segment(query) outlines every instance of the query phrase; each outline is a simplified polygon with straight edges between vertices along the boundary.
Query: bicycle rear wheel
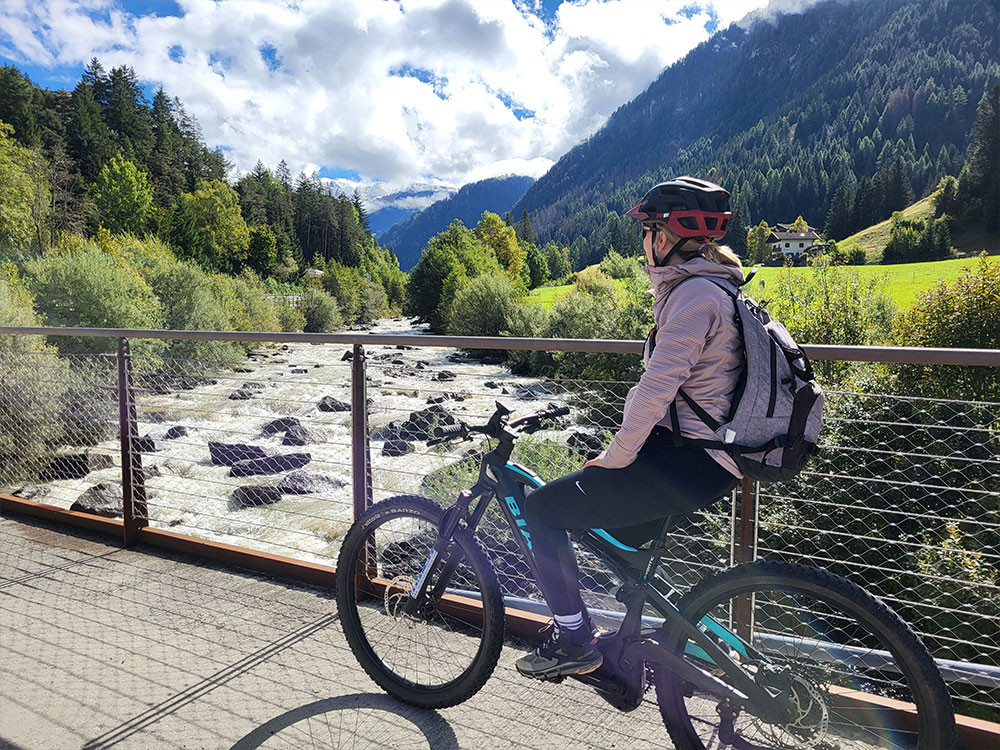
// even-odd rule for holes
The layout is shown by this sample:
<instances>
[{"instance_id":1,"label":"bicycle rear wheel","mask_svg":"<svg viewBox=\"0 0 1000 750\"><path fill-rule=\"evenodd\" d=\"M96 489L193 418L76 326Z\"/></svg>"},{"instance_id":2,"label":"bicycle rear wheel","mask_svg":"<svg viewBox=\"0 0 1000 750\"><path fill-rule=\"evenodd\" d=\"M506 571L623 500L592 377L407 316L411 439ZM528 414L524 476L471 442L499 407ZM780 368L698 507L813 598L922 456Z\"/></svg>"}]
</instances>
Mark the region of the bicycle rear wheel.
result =
<instances>
[{"instance_id":1,"label":"bicycle rear wheel","mask_svg":"<svg viewBox=\"0 0 1000 750\"><path fill-rule=\"evenodd\" d=\"M443 509L431 500L415 496L401 496L375 504L357 519L343 542L337 566L337 602L344 632L352 651L369 676L387 692L402 701L428 709L455 705L474 695L489 678L497 662L503 642L504 613L503 602L495 574L478 542L464 531L457 532L453 540L463 559L439 601L425 601L417 615L406 615L402 609L436 541ZM436 583L430 579L427 591Z\"/></svg>"},{"instance_id":2,"label":"bicycle rear wheel","mask_svg":"<svg viewBox=\"0 0 1000 750\"><path fill-rule=\"evenodd\" d=\"M931 750L954 746L954 715L948 692L934 661L906 624L889 608L856 585L822 570L794 564L759 561L726 570L699 582L677 605L691 622L705 622L708 616L728 630L735 652L742 649L733 632L764 657L739 656L745 668L772 692L789 694L796 714L787 724L769 724L702 693L663 668L656 675L657 700L669 732L677 748L737 747L742 748L913 748ZM675 654L687 650L689 659L697 659L697 649L676 629L664 641ZM707 661L703 651L701 665L725 681L725 673Z\"/></svg>"}]
</instances>

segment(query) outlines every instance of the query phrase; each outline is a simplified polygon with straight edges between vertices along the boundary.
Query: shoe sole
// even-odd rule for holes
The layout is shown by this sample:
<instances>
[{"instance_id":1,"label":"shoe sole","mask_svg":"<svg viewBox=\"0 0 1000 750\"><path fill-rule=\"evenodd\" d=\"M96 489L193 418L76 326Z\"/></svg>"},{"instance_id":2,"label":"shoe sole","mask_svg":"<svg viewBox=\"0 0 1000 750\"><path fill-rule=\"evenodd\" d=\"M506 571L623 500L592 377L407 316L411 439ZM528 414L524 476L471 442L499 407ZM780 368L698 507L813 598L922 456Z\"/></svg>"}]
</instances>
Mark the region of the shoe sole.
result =
<instances>
[{"instance_id":1,"label":"shoe sole","mask_svg":"<svg viewBox=\"0 0 1000 750\"><path fill-rule=\"evenodd\" d=\"M575 667L571 665L559 665L544 671L525 672L516 666L518 673L525 677L532 679L546 680L558 677L588 674L600 668L603 664L603 655L596 663Z\"/></svg>"}]
</instances>

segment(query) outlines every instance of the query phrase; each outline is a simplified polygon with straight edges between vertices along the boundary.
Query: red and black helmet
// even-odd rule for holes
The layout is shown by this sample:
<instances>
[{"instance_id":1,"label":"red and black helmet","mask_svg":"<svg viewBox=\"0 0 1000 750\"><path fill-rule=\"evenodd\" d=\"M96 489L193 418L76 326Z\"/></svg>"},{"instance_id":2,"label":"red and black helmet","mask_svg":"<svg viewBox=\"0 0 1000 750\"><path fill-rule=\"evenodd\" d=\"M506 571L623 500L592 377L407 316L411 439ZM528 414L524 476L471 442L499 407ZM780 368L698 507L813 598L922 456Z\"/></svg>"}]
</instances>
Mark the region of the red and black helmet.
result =
<instances>
[{"instance_id":1,"label":"red and black helmet","mask_svg":"<svg viewBox=\"0 0 1000 750\"><path fill-rule=\"evenodd\" d=\"M656 185L632 208L624 214L648 224L654 222L665 224L678 238L722 238L725 234L731 217L730 194L719 185L687 176L683 176Z\"/></svg>"}]
</instances>

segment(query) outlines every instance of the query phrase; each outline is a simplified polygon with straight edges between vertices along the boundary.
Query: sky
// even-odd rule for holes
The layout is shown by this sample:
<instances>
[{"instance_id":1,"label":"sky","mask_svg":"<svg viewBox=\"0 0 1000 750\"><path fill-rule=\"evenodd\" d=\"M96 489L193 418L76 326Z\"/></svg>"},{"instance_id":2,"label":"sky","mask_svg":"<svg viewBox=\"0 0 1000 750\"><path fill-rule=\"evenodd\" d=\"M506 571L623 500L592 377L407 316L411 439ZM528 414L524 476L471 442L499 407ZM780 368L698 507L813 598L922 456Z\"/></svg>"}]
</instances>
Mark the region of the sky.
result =
<instances>
[{"instance_id":1,"label":"sky","mask_svg":"<svg viewBox=\"0 0 1000 750\"><path fill-rule=\"evenodd\" d=\"M768 0L0 0L0 64L15 64L38 85L71 90L91 57L98 57L106 69L129 64L143 82L149 97L160 85L197 118L208 146L224 148L236 174L251 169L259 159L272 169L283 158L294 174L317 172L346 192L359 188L372 210L387 205L421 207L468 182L506 174L540 175L573 146L595 132L617 108L643 91L664 69L714 33L766 4ZM421 190L419 198L391 196ZM802 0L779 0L787 6Z\"/></svg>"}]
</instances>

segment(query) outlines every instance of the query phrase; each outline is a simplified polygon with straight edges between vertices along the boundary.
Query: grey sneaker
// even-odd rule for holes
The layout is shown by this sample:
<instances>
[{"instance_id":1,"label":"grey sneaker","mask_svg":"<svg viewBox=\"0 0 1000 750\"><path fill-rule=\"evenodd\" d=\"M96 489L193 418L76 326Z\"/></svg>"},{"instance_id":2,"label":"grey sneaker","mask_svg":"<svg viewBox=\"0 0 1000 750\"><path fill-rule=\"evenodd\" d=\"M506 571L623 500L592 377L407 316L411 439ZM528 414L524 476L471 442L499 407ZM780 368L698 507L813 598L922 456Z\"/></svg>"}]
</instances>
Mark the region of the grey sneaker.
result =
<instances>
[{"instance_id":1,"label":"grey sneaker","mask_svg":"<svg viewBox=\"0 0 1000 750\"><path fill-rule=\"evenodd\" d=\"M599 668L603 662L603 656L596 646L596 636L588 620L581 628L575 631L561 629L554 624L548 639L532 652L517 660L516 667L519 673L527 677L538 679L549 679L566 675L587 674Z\"/></svg>"}]
</instances>

